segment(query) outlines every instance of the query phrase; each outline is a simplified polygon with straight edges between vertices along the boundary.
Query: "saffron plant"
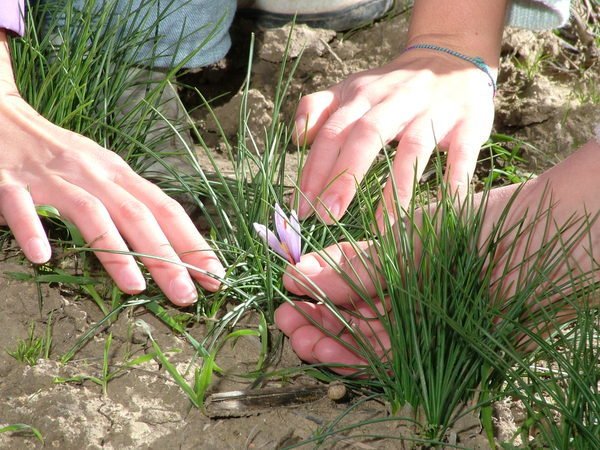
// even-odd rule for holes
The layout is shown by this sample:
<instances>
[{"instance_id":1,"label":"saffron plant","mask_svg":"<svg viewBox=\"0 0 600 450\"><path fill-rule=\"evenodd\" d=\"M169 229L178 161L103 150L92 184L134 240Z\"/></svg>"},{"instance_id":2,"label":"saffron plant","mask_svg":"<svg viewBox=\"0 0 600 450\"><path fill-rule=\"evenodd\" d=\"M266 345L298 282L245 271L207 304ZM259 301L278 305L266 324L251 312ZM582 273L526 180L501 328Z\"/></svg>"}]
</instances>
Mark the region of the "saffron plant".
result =
<instances>
[{"instance_id":1,"label":"saffron plant","mask_svg":"<svg viewBox=\"0 0 600 450\"><path fill-rule=\"evenodd\" d=\"M300 226L296 212L292 210L289 217L283 211L279 204L275 204L274 220L275 228L275 233L270 230L264 225L258 223L254 223L254 227L257 233L268 245L271 249L284 258L291 264L295 264L300 261L301 253L301 239Z\"/></svg>"}]
</instances>

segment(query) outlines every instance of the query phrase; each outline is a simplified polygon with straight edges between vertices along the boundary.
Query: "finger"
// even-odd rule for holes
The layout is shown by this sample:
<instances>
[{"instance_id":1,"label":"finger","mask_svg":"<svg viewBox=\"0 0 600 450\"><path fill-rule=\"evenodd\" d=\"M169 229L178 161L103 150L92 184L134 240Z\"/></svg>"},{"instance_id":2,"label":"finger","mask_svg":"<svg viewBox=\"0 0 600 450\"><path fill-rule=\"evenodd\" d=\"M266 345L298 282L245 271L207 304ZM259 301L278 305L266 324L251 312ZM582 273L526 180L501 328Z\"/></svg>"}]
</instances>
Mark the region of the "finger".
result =
<instances>
[{"instance_id":1,"label":"finger","mask_svg":"<svg viewBox=\"0 0 600 450\"><path fill-rule=\"evenodd\" d=\"M350 375L355 373L360 366L366 366L368 362L366 355L370 357L372 350L381 359L385 361L390 347L390 341L387 333L365 339L356 337L362 341L359 345L353 335L346 333L333 337L325 333L317 327L310 325L297 328L289 339L291 347L300 359L312 364L327 364L331 370L343 375Z\"/></svg>"},{"instance_id":2,"label":"finger","mask_svg":"<svg viewBox=\"0 0 600 450\"><path fill-rule=\"evenodd\" d=\"M459 199L464 197L467 194L471 178L475 170L481 146L485 141L489 135L490 129L482 126L479 120L465 120L457 125L452 134L449 146L445 178L447 184L451 194L457 194Z\"/></svg>"},{"instance_id":3,"label":"finger","mask_svg":"<svg viewBox=\"0 0 600 450\"><path fill-rule=\"evenodd\" d=\"M341 218L356 193L357 183L361 182L381 148L397 136L422 108L425 96L417 96L408 92L400 92L376 105L352 124L333 167L329 172L329 177L324 184L328 188L317 203L317 213L326 223L330 223ZM410 104L412 108L399 108L399 105Z\"/></svg>"},{"instance_id":4,"label":"finger","mask_svg":"<svg viewBox=\"0 0 600 450\"><path fill-rule=\"evenodd\" d=\"M151 210L141 201L116 184L108 184L96 193L109 211L118 229L134 251L150 256L140 258L158 285L168 298L174 303L181 306L189 305L197 300L197 290L187 270L181 263L179 256L169 241Z\"/></svg>"},{"instance_id":5,"label":"finger","mask_svg":"<svg viewBox=\"0 0 600 450\"><path fill-rule=\"evenodd\" d=\"M303 145L312 143L322 127L343 103L362 97L367 97L377 102L390 92L390 86L394 81L394 77L386 77L387 71L385 67L381 67L365 72L359 73L326 90L317 92L303 97L300 101L296 111L293 137L296 144Z\"/></svg>"},{"instance_id":6,"label":"finger","mask_svg":"<svg viewBox=\"0 0 600 450\"><path fill-rule=\"evenodd\" d=\"M20 186L12 185L5 185L0 188L0 213L6 224L11 230L17 242L23 251L27 259L34 263L39 264L47 262L51 256L51 249L47 237L40 220L36 212L32 197L26 189Z\"/></svg>"},{"instance_id":7,"label":"finger","mask_svg":"<svg viewBox=\"0 0 600 450\"><path fill-rule=\"evenodd\" d=\"M318 327L325 333L331 335L337 335L350 327L369 337L373 336L385 331L382 321L386 312L381 302L374 300L375 305L362 302L360 306L348 305L344 308L336 308L334 313L331 308L325 305L299 301L292 304L288 303L283 304L275 311L275 323L284 334L291 336L298 328L310 325Z\"/></svg>"},{"instance_id":8,"label":"finger","mask_svg":"<svg viewBox=\"0 0 600 450\"><path fill-rule=\"evenodd\" d=\"M291 347L300 359L310 364L317 364L319 361L314 353L314 348L320 340L326 337L324 333L316 327L310 325L300 327L293 332L289 337Z\"/></svg>"},{"instance_id":9,"label":"finger","mask_svg":"<svg viewBox=\"0 0 600 450\"><path fill-rule=\"evenodd\" d=\"M366 361L362 358L352 349L355 343L349 335L344 335L337 338L329 337L316 327L312 326L305 326L296 330L290 338L290 343L292 348L296 353L300 359L313 364L321 363L329 365L365 365ZM341 374L347 375L357 372L354 368L331 367L331 370Z\"/></svg>"},{"instance_id":10,"label":"finger","mask_svg":"<svg viewBox=\"0 0 600 450\"><path fill-rule=\"evenodd\" d=\"M190 272L191 276L195 279L206 289L210 291L216 291L221 285L220 279L224 278L226 272L219 259L202 236L182 206L173 199L169 197L157 186L140 177L133 179L122 180L124 187L134 196L147 206L157 220L166 237L182 261L208 273L192 270Z\"/></svg>"},{"instance_id":11,"label":"finger","mask_svg":"<svg viewBox=\"0 0 600 450\"><path fill-rule=\"evenodd\" d=\"M367 361L360 355L365 350L373 349L380 358L385 359L390 346L389 335L382 325L380 312L372 309L356 309L355 314L350 314L341 310L337 312L345 317L354 317L355 321L341 327L338 319L332 320L326 317L333 314L326 305L304 302L295 302L291 304L283 304L275 312L275 323L290 339L290 343L293 349L301 359L313 364L320 363L329 364L364 365ZM339 373L352 374L356 369L344 369L337 367L330 368ZM378 321L369 320L370 316L378 317ZM369 326L358 325L361 322ZM361 344L357 343L356 339L360 340ZM362 317L363 311L367 315ZM367 349L361 350L366 345Z\"/></svg>"},{"instance_id":12,"label":"finger","mask_svg":"<svg viewBox=\"0 0 600 450\"><path fill-rule=\"evenodd\" d=\"M298 213L300 219L306 218L311 213L316 200L326 187L327 180L330 179L331 171L335 164L341 147L349 131L349 126L367 112L371 106L367 100L360 98L342 106L328 118L328 119L320 128L309 153L301 175L300 187L301 193L298 202L299 206Z\"/></svg>"},{"instance_id":13,"label":"finger","mask_svg":"<svg viewBox=\"0 0 600 450\"><path fill-rule=\"evenodd\" d=\"M317 341L313 347L312 352L313 356L318 362L326 364L356 365L360 366L368 364L368 359L374 350L378 358L385 361L390 347L390 341L389 336L385 331L379 334L370 336L365 336L355 333L344 333L337 337L332 337L327 335ZM332 367L332 370L337 371L342 370L346 371L347 369ZM356 371L350 368L350 373Z\"/></svg>"},{"instance_id":14,"label":"finger","mask_svg":"<svg viewBox=\"0 0 600 450\"><path fill-rule=\"evenodd\" d=\"M402 208L407 208L412 197L415 183L421 178L436 143L436 139L430 121L428 125L424 119L418 119L406 128L400 139L397 152L392 166L391 177L387 180L383 196L383 202L378 207L376 214L376 219L379 230L385 230L384 211L392 224L396 219L396 205Z\"/></svg>"},{"instance_id":15,"label":"finger","mask_svg":"<svg viewBox=\"0 0 600 450\"><path fill-rule=\"evenodd\" d=\"M343 343L341 335L338 339L331 337L321 328L310 323L304 321L296 327L295 327L287 333L292 348L299 358L304 361L311 364L323 363L328 364L349 364L356 365L363 364L366 362ZM317 305L298 302L298 307L307 310L314 320L318 320L321 314ZM281 328L283 325L280 319L276 319L277 326ZM344 335L344 339L351 342L354 342L348 335ZM352 369L348 369L347 374L353 373L357 370ZM293 309L292 305L287 305Z\"/></svg>"},{"instance_id":16,"label":"finger","mask_svg":"<svg viewBox=\"0 0 600 450\"><path fill-rule=\"evenodd\" d=\"M354 245L347 242L343 242L336 245L331 246L324 250L324 255L317 253L313 253L302 256L301 261L294 266L290 266L284 275L284 284L287 289L299 295L307 295L316 299L326 298L337 304L351 304L363 298L371 298L384 289L384 280L379 271L379 261L375 250L366 241Z\"/></svg>"},{"instance_id":17,"label":"finger","mask_svg":"<svg viewBox=\"0 0 600 450\"><path fill-rule=\"evenodd\" d=\"M356 329L365 336L370 337L374 337L386 331L384 321L388 322L387 315L391 309L391 303L389 297L386 297L383 302L375 297L368 302L359 302L351 307L355 313L345 313L346 320Z\"/></svg>"},{"instance_id":18,"label":"finger","mask_svg":"<svg viewBox=\"0 0 600 450\"><path fill-rule=\"evenodd\" d=\"M339 106L338 98L335 87L327 90L321 91L302 97L297 108L295 118L295 124L292 136L295 144L302 146L312 143L318 131Z\"/></svg>"},{"instance_id":19,"label":"finger","mask_svg":"<svg viewBox=\"0 0 600 450\"><path fill-rule=\"evenodd\" d=\"M288 336L291 336L296 329L308 325L316 325L335 334L341 332L344 326L343 322L338 319L330 310L323 305L319 305L308 302L294 302L294 304L284 303L275 311L275 322L280 330Z\"/></svg>"},{"instance_id":20,"label":"finger","mask_svg":"<svg viewBox=\"0 0 600 450\"><path fill-rule=\"evenodd\" d=\"M53 185L40 191L38 195L34 189L32 192L37 203L53 205L68 220L75 224L87 243L92 247L107 250L95 252L96 256L120 289L129 294L134 294L142 291L146 288L145 280L140 271L135 260L131 255L121 254L110 252L129 252L128 248L104 205L100 200L79 187L61 180L55 180Z\"/></svg>"}]
</instances>

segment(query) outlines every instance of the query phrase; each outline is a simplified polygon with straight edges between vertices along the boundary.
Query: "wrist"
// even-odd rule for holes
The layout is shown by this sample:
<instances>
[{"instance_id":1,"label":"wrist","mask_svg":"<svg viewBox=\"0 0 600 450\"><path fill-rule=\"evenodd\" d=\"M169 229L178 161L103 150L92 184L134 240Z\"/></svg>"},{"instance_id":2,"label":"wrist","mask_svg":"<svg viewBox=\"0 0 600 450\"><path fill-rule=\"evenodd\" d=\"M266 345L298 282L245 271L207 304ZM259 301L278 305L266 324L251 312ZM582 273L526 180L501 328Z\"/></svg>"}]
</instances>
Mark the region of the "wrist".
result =
<instances>
[{"instance_id":1,"label":"wrist","mask_svg":"<svg viewBox=\"0 0 600 450\"><path fill-rule=\"evenodd\" d=\"M496 82L497 74L485 62L480 56L474 57L461 53L449 48L427 43L422 43L420 44L414 44L406 47L404 51L426 50L445 54L466 62L475 67L485 74L488 78L488 84L493 90L493 94L495 97L497 88Z\"/></svg>"},{"instance_id":2,"label":"wrist","mask_svg":"<svg viewBox=\"0 0 600 450\"><path fill-rule=\"evenodd\" d=\"M499 66L499 48L496 52L491 49L474 48L474 46L466 44L460 37L454 36L446 36L436 35L420 34L409 38L405 48L408 48L424 44L444 48L472 58L481 58L489 68L491 74L496 80Z\"/></svg>"},{"instance_id":3,"label":"wrist","mask_svg":"<svg viewBox=\"0 0 600 450\"><path fill-rule=\"evenodd\" d=\"M495 73L498 67L502 34L508 0L498 0L482 2L478 0L457 0L450 2L440 2L436 0L416 0L410 25L407 46L425 43L447 48L471 57L480 57Z\"/></svg>"}]
</instances>

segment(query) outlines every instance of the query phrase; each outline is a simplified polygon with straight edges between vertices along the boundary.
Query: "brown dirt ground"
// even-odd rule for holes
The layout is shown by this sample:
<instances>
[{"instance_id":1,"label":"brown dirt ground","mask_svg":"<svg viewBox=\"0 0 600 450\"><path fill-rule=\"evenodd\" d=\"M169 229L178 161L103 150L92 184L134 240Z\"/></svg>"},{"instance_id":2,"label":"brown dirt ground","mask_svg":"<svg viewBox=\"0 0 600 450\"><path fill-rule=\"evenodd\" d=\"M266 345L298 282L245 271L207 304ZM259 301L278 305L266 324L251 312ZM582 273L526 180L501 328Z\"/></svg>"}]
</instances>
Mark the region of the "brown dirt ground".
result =
<instances>
[{"instance_id":1,"label":"brown dirt ground","mask_svg":"<svg viewBox=\"0 0 600 450\"><path fill-rule=\"evenodd\" d=\"M62 285L44 285L40 287L5 276L0 279L0 379L0 425L25 422L43 432L46 447L65 449L96 448L185 448L204 449L281 448L308 438L348 408L348 403L335 403L322 394L320 399L293 407L269 408L247 417L211 418L191 406L189 401L160 365L154 361L124 372L109 383L106 397L99 386L91 382L54 384L56 376L99 375L106 333L100 333L66 365L49 358L32 367L18 363L4 351L14 349L19 339L26 339L31 323L35 323L38 334L45 329L48 316L52 311L53 335L52 355L58 358L102 315L93 302ZM497 106L496 130L523 138L540 150L528 150L524 156L529 160L527 170L538 171L563 158L592 135L592 124L600 122L599 91L592 95L572 95L579 89L586 92L574 65L585 56L568 48L566 41L549 32L509 31L506 37ZM402 15L344 35L325 30L312 31L301 28L297 39L306 39L306 49L288 96L283 114L290 118L298 96L327 87L355 71L374 67L388 61L402 49L407 27L407 15ZM215 66L183 77L184 82L198 87L208 99L224 94L213 104L229 138L234 138L237 127L238 91L245 73L249 24L239 20L234 27L234 48L228 57ZM116 371L126 356L138 356L152 348L146 336L134 325L138 319L146 322L163 349L181 349L169 356L184 370L194 355L188 344L151 315L133 309L112 324L111 364ZM274 30L258 33L252 75L250 127L257 136L269 122L276 75L288 30ZM211 390L217 392L248 387L236 376L254 368L260 351L259 340L244 338L220 352L218 361L228 374L217 379ZM345 433L328 442L326 448L402 448L398 440L355 437L351 435L397 436L411 432L399 421L392 421ZM476 418L465 418L448 437L466 448L488 448ZM358 407L342 421L342 425L388 415L385 405L369 402ZM519 415L512 404L497 405L498 436L508 438ZM32 435L15 433L0 434L0 448L42 448ZM33 272L16 249L4 249L0 272ZM207 142L219 152L221 138L202 108L194 115ZM543 62L543 69L529 78L514 63L515 58L534 61L541 50L553 58ZM301 364L284 344L278 367L294 367ZM182 96L189 105L199 103L188 90ZM189 332L201 338L204 326L197 324ZM291 386L300 387L315 382L297 379ZM598 85L598 70L588 86ZM591 55L585 63L600 65Z\"/></svg>"}]
</instances>

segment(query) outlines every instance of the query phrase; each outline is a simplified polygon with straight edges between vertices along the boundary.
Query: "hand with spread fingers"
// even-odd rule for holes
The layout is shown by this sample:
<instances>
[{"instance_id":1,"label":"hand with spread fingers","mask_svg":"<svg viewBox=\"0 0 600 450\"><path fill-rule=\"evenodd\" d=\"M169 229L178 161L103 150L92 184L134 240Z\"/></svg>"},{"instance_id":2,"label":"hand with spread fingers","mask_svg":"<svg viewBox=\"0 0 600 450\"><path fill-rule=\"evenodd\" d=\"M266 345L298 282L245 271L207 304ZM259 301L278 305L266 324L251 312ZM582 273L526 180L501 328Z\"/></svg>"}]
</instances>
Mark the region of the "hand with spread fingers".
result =
<instances>
[{"instance_id":1,"label":"hand with spread fingers","mask_svg":"<svg viewBox=\"0 0 600 450\"><path fill-rule=\"evenodd\" d=\"M0 115L2 122L0 129L0 224L9 226L28 259L37 264L49 261L51 251L47 237L35 209L35 205L52 205L67 219L75 224L91 247L104 250L95 252L98 258L120 289L129 294L139 293L145 289L145 280L133 256L115 252L127 252L131 250L160 258L140 258L158 285L172 302L179 305L188 305L198 299L194 279L208 290L217 290L221 282L213 276L223 277L225 272L219 260L202 237L182 207L153 184L136 174L119 156L84 137L56 126L43 118L19 96L13 76L6 32L0 30ZM180 262L196 267L201 271L187 270Z\"/></svg>"},{"instance_id":2,"label":"hand with spread fingers","mask_svg":"<svg viewBox=\"0 0 600 450\"><path fill-rule=\"evenodd\" d=\"M397 140L398 146L392 169L396 191L390 181L385 187L384 204L391 204L396 194L403 206L407 206L413 192L413 180L419 178L436 146L448 152L446 178L450 188L460 193L466 190L475 168L480 148L489 135L493 123L495 81L507 1L501 1L483 4L472 0L448 3L420 0L415 5L411 21L407 50L385 66L356 74L329 89L308 95L301 100L296 114L295 137L300 144L310 144L310 150L301 176L299 198L299 216L304 219L314 210L327 224L341 217L355 194L356 188L384 144ZM378 221L385 209L380 207Z\"/></svg>"}]
</instances>

